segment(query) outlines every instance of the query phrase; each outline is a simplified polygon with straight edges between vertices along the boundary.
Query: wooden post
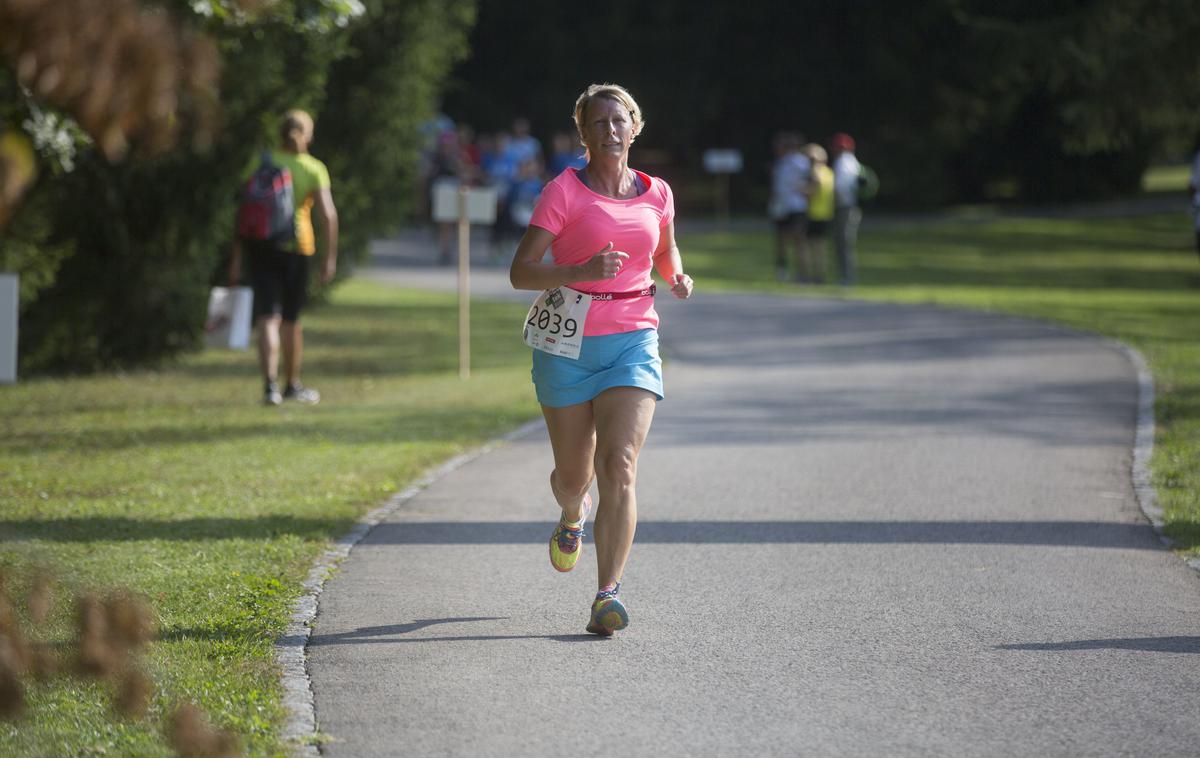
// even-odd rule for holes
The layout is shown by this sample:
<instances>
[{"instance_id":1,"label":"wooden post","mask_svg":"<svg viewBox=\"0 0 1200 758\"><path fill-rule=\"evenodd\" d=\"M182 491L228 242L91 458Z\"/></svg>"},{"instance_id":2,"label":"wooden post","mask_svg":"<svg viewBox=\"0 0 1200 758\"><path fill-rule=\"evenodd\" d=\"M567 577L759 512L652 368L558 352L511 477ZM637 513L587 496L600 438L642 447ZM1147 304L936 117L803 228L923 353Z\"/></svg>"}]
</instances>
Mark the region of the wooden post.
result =
<instances>
[{"instance_id":1,"label":"wooden post","mask_svg":"<svg viewBox=\"0 0 1200 758\"><path fill-rule=\"evenodd\" d=\"M717 182L717 194L718 216L722 232L729 232L730 212L730 173L723 173L716 174Z\"/></svg>"},{"instance_id":2,"label":"wooden post","mask_svg":"<svg viewBox=\"0 0 1200 758\"><path fill-rule=\"evenodd\" d=\"M458 199L458 286L459 308L459 379L468 379L470 374L470 288L469 279L470 257L470 223L467 210L467 187L464 185L459 188Z\"/></svg>"},{"instance_id":3,"label":"wooden post","mask_svg":"<svg viewBox=\"0 0 1200 758\"><path fill-rule=\"evenodd\" d=\"M14 273L0 273L0 384L8 384L17 382L18 362L19 283L19 276Z\"/></svg>"}]
</instances>

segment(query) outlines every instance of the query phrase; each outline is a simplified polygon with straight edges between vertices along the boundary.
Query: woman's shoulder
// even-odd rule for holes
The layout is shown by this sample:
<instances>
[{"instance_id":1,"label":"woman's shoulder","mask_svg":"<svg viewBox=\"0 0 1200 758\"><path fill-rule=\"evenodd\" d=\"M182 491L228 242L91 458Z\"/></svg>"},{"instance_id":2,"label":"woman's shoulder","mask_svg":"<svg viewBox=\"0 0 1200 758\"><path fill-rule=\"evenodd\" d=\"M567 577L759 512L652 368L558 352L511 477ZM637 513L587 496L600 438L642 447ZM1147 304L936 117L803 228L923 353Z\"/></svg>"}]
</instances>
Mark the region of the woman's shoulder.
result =
<instances>
[{"instance_id":1,"label":"woman's shoulder","mask_svg":"<svg viewBox=\"0 0 1200 758\"><path fill-rule=\"evenodd\" d=\"M554 187L557 190L565 194L569 194L578 189L583 188L575 175L576 169L569 167L563 170L546 184L546 188Z\"/></svg>"},{"instance_id":2,"label":"woman's shoulder","mask_svg":"<svg viewBox=\"0 0 1200 758\"><path fill-rule=\"evenodd\" d=\"M665 202L673 198L673 193L668 183L662 178L637 169L633 169L647 185L647 194L653 197L658 198Z\"/></svg>"}]
</instances>

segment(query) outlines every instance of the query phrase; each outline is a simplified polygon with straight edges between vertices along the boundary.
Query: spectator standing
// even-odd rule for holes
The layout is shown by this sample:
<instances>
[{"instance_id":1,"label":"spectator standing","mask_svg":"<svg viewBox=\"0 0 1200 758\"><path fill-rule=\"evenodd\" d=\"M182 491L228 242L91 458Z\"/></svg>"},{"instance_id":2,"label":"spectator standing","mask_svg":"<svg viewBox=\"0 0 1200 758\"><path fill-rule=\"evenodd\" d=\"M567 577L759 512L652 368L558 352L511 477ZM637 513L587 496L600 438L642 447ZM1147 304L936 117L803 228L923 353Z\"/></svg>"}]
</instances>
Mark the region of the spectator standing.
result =
<instances>
[{"instance_id":1,"label":"spectator standing","mask_svg":"<svg viewBox=\"0 0 1200 758\"><path fill-rule=\"evenodd\" d=\"M566 133L556 133L552 141L553 152L551 156L548 175L551 180L568 168L581 169L586 166L587 160L582 146L578 144L578 138Z\"/></svg>"},{"instance_id":2,"label":"spectator standing","mask_svg":"<svg viewBox=\"0 0 1200 758\"><path fill-rule=\"evenodd\" d=\"M530 221L538 198L544 185L539 165L533 160L527 160L520 166L517 177L510 190L509 215L514 228L523 234Z\"/></svg>"},{"instance_id":3,"label":"spectator standing","mask_svg":"<svg viewBox=\"0 0 1200 758\"><path fill-rule=\"evenodd\" d=\"M527 161L535 161L540 169L543 164L543 151L540 142L530 134L530 122L525 117L519 117L512 122L512 135L508 146L508 150L513 166L518 168Z\"/></svg>"},{"instance_id":4,"label":"spectator standing","mask_svg":"<svg viewBox=\"0 0 1200 758\"><path fill-rule=\"evenodd\" d=\"M823 283L825 279L826 263L825 249L827 244L829 228L834 216L835 209L834 188L834 174L828 163L826 150L816 143L807 144L803 151L812 163L812 179L810 183L808 232L809 252L812 269L808 274L815 283Z\"/></svg>"},{"instance_id":5,"label":"spectator standing","mask_svg":"<svg viewBox=\"0 0 1200 758\"><path fill-rule=\"evenodd\" d=\"M235 232L229 278L235 286L241 278L243 258L247 261L254 293L253 309L258 336L259 361L264 381L264 404L277 406L287 399L309 405L318 403L321 395L314 389L304 387L300 381L303 342L300 315L307 294L309 262L318 249L311 214L315 207L322 226L325 257L320 276L321 284L328 284L336 273L338 224L329 175L325 165L307 152L314 135L313 117L301 110L292 110L286 114L280 125L281 148L268 151L263 157L290 172L294 199L294 235L288 239L267 241L240 238L240 230ZM279 388L278 373L281 345L286 381L283 391ZM249 166L242 177L248 180L262 161L262 157Z\"/></svg>"},{"instance_id":6,"label":"spectator standing","mask_svg":"<svg viewBox=\"0 0 1200 758\"><path fill-rule=\"evenodd\" d=\"M863 169L855 155L855 142L851 136L845 133L838 133L833 135L830 141L833 163L835 208L832 229L832 234L842 285L847 286L854 284L857 277L855 256L858 228L861 221L861 210L859 206L860 186L863 180Z\"/></svg>"},{"instance_id":7,"label":"spectator standing","mask_svg":"<svg viewBox=\"0 0 1200 758\"><path fill-rule=\"evenodd\" d=\"M499 257L500 249L513 235L510 205L510 196L512 185L516 180L519 164L515 163L515 155L511 148L512 136L505 132L498 132L490 142L490 151L483 154L481 163L487 183L496 190L497 198L497 217L491 231L492 258Z\"/></svg>"},{"instance_id":8,"label":"spectator standing","mask_svg":"<svg viewBox=\"0 0 1200 758\"><path fill-rule=\"evenodd\" d=\"M799 151L804 138L795 133L785 132L777 135L774 142L776 157L772 172L772 189L768 212L775 225L775 254L777 278L781 281L786 281L788 268L787 249L789 245L793 248L796 264L795 281L804 282L807 269L807 236L809 183L811 179L811 161Z\"/></svg>"},{"instance_id":9,"label":"spectator standing","mask_svg":"<svg viewBox=\"0 0 1200 758\"><path fill-rule=\"evenodd\" d=\"M432 211L436 202L435 198L438 192L450 189L456 191L462 184L464 171L463 158L457 131L448 131L441 134L437 151L434 156L430 170L429 193L429 206ZM436 221L440 265L448 265L453 261L452 245L454 237L454 222Z\"/></svg>"}]
</instances>

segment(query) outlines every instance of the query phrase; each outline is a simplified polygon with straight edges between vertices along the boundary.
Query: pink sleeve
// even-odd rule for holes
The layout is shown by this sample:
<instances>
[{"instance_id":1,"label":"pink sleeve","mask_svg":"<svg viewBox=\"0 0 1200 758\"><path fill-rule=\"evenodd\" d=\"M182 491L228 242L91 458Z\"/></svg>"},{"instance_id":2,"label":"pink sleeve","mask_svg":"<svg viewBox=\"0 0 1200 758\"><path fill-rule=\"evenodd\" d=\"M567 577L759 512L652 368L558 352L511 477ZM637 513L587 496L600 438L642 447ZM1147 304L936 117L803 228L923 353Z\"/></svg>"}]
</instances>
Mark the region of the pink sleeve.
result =
<instances>
[{"instance_id":1,"label":"pink sleeve","mask_svg":"<svg viewBox=\"0 0 1200 758\"><path fill-rule=\"evenodd\" d=\"M661 226L664 227L671 223L675 216L675 210L674 206L673 193L669 185L663 181L664 193L664 203Z\"/></svg>"},{"instance_id":2,"label":"pink sleeve","mask_svg":"<svg viewBox=\"0 0 1200 758\"><path fill-rule=\"evenodd\" d=\"M553 234L558 235L566 224L567 216L567 209L566 196L558 182L550 182L543 190L534 208L529 224L545 229Z\"/></svg>"}]
</instances>

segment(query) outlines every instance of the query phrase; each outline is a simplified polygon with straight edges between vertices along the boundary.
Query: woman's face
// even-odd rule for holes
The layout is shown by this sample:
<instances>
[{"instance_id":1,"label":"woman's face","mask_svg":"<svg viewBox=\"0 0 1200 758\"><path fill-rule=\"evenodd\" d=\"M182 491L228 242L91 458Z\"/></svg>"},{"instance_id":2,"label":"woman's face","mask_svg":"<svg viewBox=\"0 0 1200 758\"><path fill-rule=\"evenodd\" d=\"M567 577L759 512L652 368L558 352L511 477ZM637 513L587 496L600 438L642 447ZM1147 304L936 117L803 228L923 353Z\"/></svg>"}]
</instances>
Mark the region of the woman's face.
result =
<instances>
[{"instance_id":1,"label":"woman's face","mask_svg":"<svg viewBox=\"0 0 1200 758\"><path fill-rule=\"evenodd\" d=\"M604 156L611 157L625 157L634 138L634 125L628 110L617 101L606 98L594 98L586 109L584 128L582 137L591 158Z\"/></svg>"}]
</instances>

